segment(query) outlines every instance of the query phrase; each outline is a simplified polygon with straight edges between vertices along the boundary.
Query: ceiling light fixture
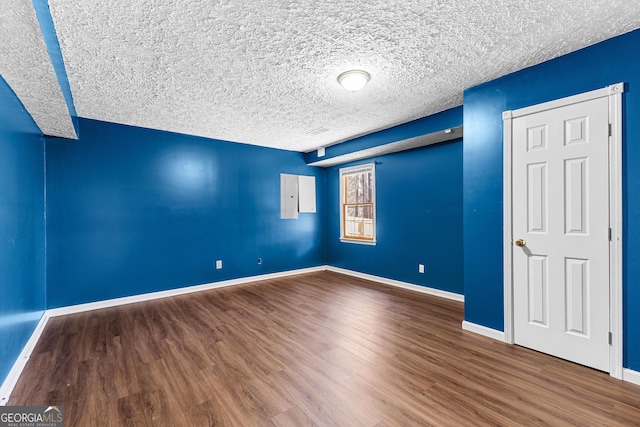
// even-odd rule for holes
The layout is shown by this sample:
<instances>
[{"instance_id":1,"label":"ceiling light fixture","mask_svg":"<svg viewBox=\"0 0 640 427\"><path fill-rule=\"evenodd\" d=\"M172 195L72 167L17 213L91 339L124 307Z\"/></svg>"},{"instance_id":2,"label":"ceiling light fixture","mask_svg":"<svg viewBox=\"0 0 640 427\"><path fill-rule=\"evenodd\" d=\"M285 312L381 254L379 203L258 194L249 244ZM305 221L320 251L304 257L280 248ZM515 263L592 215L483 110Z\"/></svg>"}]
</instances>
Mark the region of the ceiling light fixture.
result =
<instances>
[{"instance_id":1,"label":"ceiling light fixture","mask_svg":"<svg viewBox=\"0 0 640 427\"><path fill-rule=\"evenodd\" d=\"M342 73L338 76L337 80L346 90L354 92L362 89L367 83L371 78L370 74L365 71L361 70L350 70Z\"/></svg>"}]
</instances>

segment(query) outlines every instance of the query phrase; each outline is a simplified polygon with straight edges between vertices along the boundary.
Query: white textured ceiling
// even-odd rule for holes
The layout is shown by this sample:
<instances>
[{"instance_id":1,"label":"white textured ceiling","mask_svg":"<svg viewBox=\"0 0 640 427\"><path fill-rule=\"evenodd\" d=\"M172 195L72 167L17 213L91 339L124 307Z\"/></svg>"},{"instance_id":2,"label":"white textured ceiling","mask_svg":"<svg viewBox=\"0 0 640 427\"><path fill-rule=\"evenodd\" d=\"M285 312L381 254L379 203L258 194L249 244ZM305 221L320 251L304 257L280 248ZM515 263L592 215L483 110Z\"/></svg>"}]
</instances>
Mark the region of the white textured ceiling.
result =
<instances>
[{"instance_id":1,"label":"white textured ceiling","mask_svg":"<svg viewBox=\"0 0 640 427\"><path fill-rule=\"evenodd\" d=\"M192 0L49 0L78 116L214 138L299 151L308 151L461 105L463 89L640 27L640 2L636 0L386 0L328 1L288 0L217 1ZM335 79L340 73L355 67L369 72L373 78L364 90L354 93L343 90Z\"/></svg>"},{"instance_id":2,"label":"white textured ceiling","mask_svg":"<svg viewBox=\"0 0 640 427\"><path fill-rule=\"evenodd\" d=\"M16 94L41 130L48 135L70 138L76 138L75 130L64 98L61 90L43 38L32 0L0 0L0 74Z\"/></svg>"}]
</instances>

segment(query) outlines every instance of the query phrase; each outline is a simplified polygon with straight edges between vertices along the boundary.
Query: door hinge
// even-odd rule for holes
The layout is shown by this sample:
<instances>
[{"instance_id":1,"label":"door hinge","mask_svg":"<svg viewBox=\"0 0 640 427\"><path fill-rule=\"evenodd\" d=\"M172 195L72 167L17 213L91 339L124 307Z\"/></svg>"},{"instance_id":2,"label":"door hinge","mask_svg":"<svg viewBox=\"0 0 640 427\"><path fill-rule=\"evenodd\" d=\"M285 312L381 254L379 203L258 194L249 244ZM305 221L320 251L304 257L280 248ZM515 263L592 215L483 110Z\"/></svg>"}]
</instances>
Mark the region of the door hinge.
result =
<instances>
[{"instance_id":1,"label":"door hinge","mask_svg":"<svg viewBox=\"0 0 640 427\"><path fill-rule=\"evenodd\" d=\"M608 237L609 241L612 241L612 230L611 226L608 230Z\"/></svg>"},{"instance_id":2,"label":"door hinge","mask_svg":"<svg viewBox=\"0 0 640 427\"><path fill-rule=\"evenodd\" d=\"M612 345L612 338L613 340L612 334L610 331L608 334L608 341L609 345Z\"/></svg>"},{"instance_id":3,"label":"door hinge","mask_svg":"<svg viewBox=\"0 0 640 427\"><path fill-rule=\"evenodd\" d=\"M612 135L612 125L610 122L608 125L608 136L611 137Z\"/></svg>"}]
</instances>

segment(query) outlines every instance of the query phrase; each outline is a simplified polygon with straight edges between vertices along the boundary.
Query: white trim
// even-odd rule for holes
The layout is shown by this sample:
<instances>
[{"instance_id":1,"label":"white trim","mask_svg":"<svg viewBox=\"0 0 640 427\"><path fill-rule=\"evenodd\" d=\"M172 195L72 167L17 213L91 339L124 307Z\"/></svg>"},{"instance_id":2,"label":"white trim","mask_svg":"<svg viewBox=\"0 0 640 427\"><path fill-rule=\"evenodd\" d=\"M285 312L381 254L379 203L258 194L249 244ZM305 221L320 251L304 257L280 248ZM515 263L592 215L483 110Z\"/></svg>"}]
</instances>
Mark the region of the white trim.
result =
<instances>
[{"instance_id":1,"label":"white trim","mask_svg":"<svg viewBox=\"0 0 640 427\"><path fill-rule=\"evenodd\" d=\"M512 202L512 164L512 122L513 116L512 111L505 111L503 115L504 124L503 129L504 144L503 149L503 161L504 165L503 178L503 240L504 244L503 255L503 266L504 288L503 292L504 306L504 330L505 342L509 344L514 344L513 309L513 260L511 248L512 238Z\"/></svg>"},{"instance_id":2,"label":"white trim","mask_svg":"<svg viewBox=\"0 0 640 427\"><path fill-rule=\"evenodd\" d=\"M612 342L610 348L610 376L619 379L623 379L623 329L622 322L623 310L622 273L622 223L622 94L624 90L624 83L618 83L604 88L516 110L503 112L504 130L504 182L503 205L504 213L503 222L504 238L503 242L504 276L504 308L505 342L514 343L513 328L513 277L511 253L512 236L512 210L511 206L512 196L512 119L556 108L604 97L609 97L609 119L611 126L609 169L610 173L610 226L612 230L612 241L610 245L610 331L612 335Z\"/></svg>"},{"instance_id":3,"label":"white trim","mask_svg":"<svg viewBox=\"0 0 640 427\"><path fill-rule=\"evenodd\" d=\"M339 168L339 172L341 176L350 175L354 175L363 172L367 172L371 169L375 170L375 162L370 162L347 167Z\"/></svg>"},{"instance_id":4,"label":"white trim","mask_svg":"<svg viewBox=\"0 0 640 427\"><path fill-rule=\"evenodd\" d=\"M46 312L50 317L54 317L112 307L164 298L209 290L259 281L285 277L289 276L322 271L326 270L326 266L320 266L308 268L246 277L180 288L143 294L88 303L51 309Z\"/></svg>"},{"instance_id":5,"label":"white trim","mask_svg":"<svg viewBox=\"0 0 640 427\"><path fill-rule=\"evenodd\" d=\"M340 241L344 243L351 243L363 245L376 246L377 242L376 240L363 240L346 238L340 237Z\"/></svg>"},{"instance_id":6,"label":"white trim","mask_svg":"<svg viewBox=\"0 0 640 427\"><path fill-rule=\"evenodd\" d=\"M337 273L372 281L387 285L401 288L426 294L460 302L464 302L464 295L428 287L386 278L359 272L332 266L327 266L325 270Z\"/></svg>"},{"instance_id":7,"label":"white trim","mask_svg":"<svg viewBox=\"0 0 640 427\"><path fill-rule=\"evenodd\" d=\"M340 268L325 265L321 266L229 280L225 281L133 296L53 309L45 311L35 329L0 388L0 406L5 406L48 321L52 317L110 307L186 294L258 281L314 272L328 271L351 276L384 284L460 302L464 302L464 295L440 290ZM500 331L466 321L462 321L462 329L500 341L506 341L505 334ZM621 379L625 381L640 385L640 372L624 368Z\"/></svg>"},{"instance_id":8,"label":"white trim","mask_svg":"<svg viewBox=\"0 0 640 427\"><path fill-rule=\"evenodd\" d=\"M46 310L41 318L32 335L15 362L0 389L0 406L5 406L44 329L49 319L53 317L90 311L105 308L158 299L219 288L237 285L259 281L315 272L326 271L326 266L307 268L247 277L169 290L113 299Z\"/></svg>"},{"instance_id":9,"label":"white trim","mask_svg":"<svg viewBox=\"0 0 640 427\"><path fill-rule=\"evenodd\" d=\"M49 318L101 309L164 298L198 292L259 281L323 271L330 271L380 283L457 301L464 302L464 295L400 281L341 268L324 265L315 267L240 278L174 289L130 296L51 309L45 311L43 318ZM44 328L45 321L43 325L37 326ZM43 331L39 330L38 336Z\"/></svg>"},{"instance_id":10,"label":"white trim","mask_svg":"<svg viewBox=\"0 0 640 427\"><path fill-rule=\"evenodd\" d=\"M612 342L610 348L610 375L615 378L623 379L623 244L623 215L622 202L623 198L622 151L622 94L625 85L621 83L610 87L609 104L609 117L611 126L609 166L610 175L609 179L610 209L610 225L612 232L610 247L610 331L612 335Z\"/></svg>"},{"instance_id":11,"label":"white trim","mask_svg":"<svg viewBox=\"0 0 640 427\"><path fill-rule=\"evenodd\" d=\"M632 383L638 385L640 385L640 372L629 369L623 369L623 375L622 377L623 381Z\"/></svg>"},{"instance_id":12,"label":"white trim","mask_svg":"<svg viewBox=\"0 0 640 427\"><path fill-rule=\"evenodd\" d=\"M505 333L501 331L466 321L462 321L462 329L471 332L503 342L505 342Z\"/></svg>"},{"instance_id":13,"label":"white trim","mask_svg":"<svg viewBox=\"0 0 640 427\"><path fill-rule=\"evenodd\" d=\"M32 334L29 340L28 340L0 388L0 406L5 406L7 403L13 390L41 335L49 319L46 311L45 311Z\"/></svg>"},{"instance_id":14,"label":"white trim","mask_svg":"<svg viewBox=\"0 0 640 427\"><path fill-rule=\"evenodd\" d=\"M510 111L511 118L516 118L528 115L562 107L587 101L599 98L620 94L624 91L624 83L618 83L603 88L551 101ZM505 117L503 112L503 118Z\"/></svg>"},{"instance_id":15,"label":"white trim","mask_svg":"<svg viewBox=\"0 0 640 427\"><path fill-rule=\"evenodd\" d=\"M94 302L52 309L45 311L35 330L19 356L0 389L0 407L6 404L25 366L47 323L49 318L135 303L181 295L225 287L265 280L323 271L330 271L376 282L457 301L464 302L463 295L399 281L325 265L315 267L241 278L187 287Z\"/></svg>"}]
</instances>

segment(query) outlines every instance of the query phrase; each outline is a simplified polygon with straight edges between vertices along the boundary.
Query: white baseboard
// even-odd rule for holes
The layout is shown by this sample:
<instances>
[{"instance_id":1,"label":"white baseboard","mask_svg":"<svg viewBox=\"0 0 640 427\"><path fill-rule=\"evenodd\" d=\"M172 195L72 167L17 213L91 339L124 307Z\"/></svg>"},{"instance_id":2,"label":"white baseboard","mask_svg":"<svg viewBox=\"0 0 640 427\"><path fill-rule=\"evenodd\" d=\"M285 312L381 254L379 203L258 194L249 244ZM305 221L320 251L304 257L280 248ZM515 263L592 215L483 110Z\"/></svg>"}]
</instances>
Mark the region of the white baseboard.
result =
<instances>
[{"instance_id":1,"label":"white baseboard","mask_svg":"<svg viewBox=\"0 0 640 427\"><path fill-rule=\"evenodd\" d=\"M231 286L265 280L290 276L314 272L325 271L327 266L319 266L308 268L246 277L180 288L137 295L94 302L58 308L47 310L48 317L53 317L77 313L106 308L158 299L208 290Z\"/></svg>"},{"instance_id":2,"label":"white baseboard","mask_svg":"<svg viewBox=\"0 0 640 427\"><path fill-rule=\"evenodd\" d=\"M53 317L112 307L180 295L259 281L328 270L338 273L352 276L372 281L457 301L464 301L463 295L367 274L330 266L320 266L308 268L247 277L168 290L82 304L46 310L29 340L23 349L0 389L0 406L4 406L7 402L49 319Z\"/></svg>"},{"instance_id":3,"label":"white baseboard","mask_svg":"<svg viewBox=\"0 0 640 427\"><path fill-rule=\"evenodd\" d=\"M504 342L505 340L505 336L504 332L489 328L469 322L463 320L462 325L462 329L479 334L496 340ZM635 384L640 385L640 372L629 369L623 369L623 373L622 380L628 382Z\"/></svg>"},{"instance_id":4,"label":"white baseboard","mask_svg":"<svg viewBox=\"0 0 640 427\"><path fill-rule=\"evenodd\" d=\"M464 295L399 281L331 266L320 266L309 268L259 275L169 290L70 306L53 309L45 311L28 342L23 349L0 389L0 406L5 406L49 319L53 317L140 302L231 286L265 280L321 271L330 271L380 283L457 301L464 302ZM503 332L465 321L462 322L462 329L505 342L505 336ZM626 368L623 373L623 380L640 385L640 373Z\"/></svg>"},{"instance_id":5,"label":"white baseboard","mask_svg":"<svg viewBox=\"0 0 640 427\"><path fill-rule=\"evenodd\" d=\"M505 343L505 336L504 332L466 321L462 321L462 329L468 331L488 337Z\"/></svg>"},{"instance_id":6,"label":"white baseboard","mask_svg":"<svg viewBox=\"0 0 640 427\"><path fill-rule=\"evenodd\" d=\"M623 369L623 380L637 385L640 385L640 372L629 369Z\"/></svg>"},{"instance_id":7,"label":"white baseboard","mask_svg":"<svg viewBox=\"0 0 640 427\"><path fill-rule=\"evenodd\" d=\"M12 368L0 388L0 406L4 406L6 405L13 390L43 331L48 321L49 317L46 312L44 312L33 333L15 362Z\"/></svg>"},{"instance_id":8,"label":"white baseboard","mask_svg":"<svg viewBox=\"0 0 640 427\"><path fill-rule=\"evenodd\" d=\"M163 298L241 284L314 272L325 271L327 266L318 266L309 268L259 275L187 287L138 295L58 308L45 311L32 335L17 359L2 385L0 389L0 406L5 406L45 327L50 318L70 314L117 306Z\"/></svg>"},{"instance_id":9,"label":"white baseboard","mask_svg":"<svg viewBox=\"0 0 640 427\"><path fill-rule=\"evenodd\" d=\"M464 302L464 295L423 286L386 278L359 272L332 266L326 266L326 270L363 279L372 281L392 286L406 289L440 297L461 302Z\"/></svg>"},{"instance_id":10,"label":"white baseboard","mask_svg":"<svg viewBox=\"0 0 640 427\"><path fill-rule=\"evenodd\" d=\"M331 271L389 285L457 301L464 302L464 296L459 294L390 279L331 266L314 267L240 278L180 288L106 300L46 310L47 317L53 317L124 305L198 292L253 282L322 271Z\"/></svg>"}]
</instances>

